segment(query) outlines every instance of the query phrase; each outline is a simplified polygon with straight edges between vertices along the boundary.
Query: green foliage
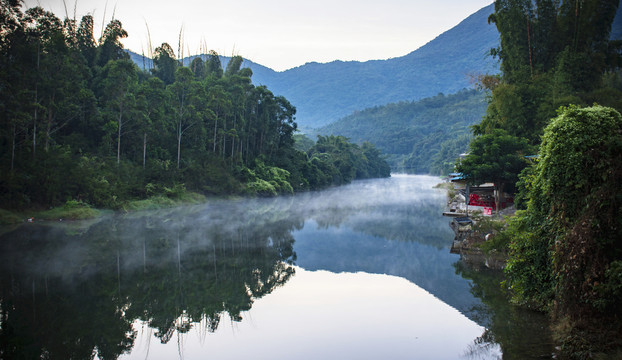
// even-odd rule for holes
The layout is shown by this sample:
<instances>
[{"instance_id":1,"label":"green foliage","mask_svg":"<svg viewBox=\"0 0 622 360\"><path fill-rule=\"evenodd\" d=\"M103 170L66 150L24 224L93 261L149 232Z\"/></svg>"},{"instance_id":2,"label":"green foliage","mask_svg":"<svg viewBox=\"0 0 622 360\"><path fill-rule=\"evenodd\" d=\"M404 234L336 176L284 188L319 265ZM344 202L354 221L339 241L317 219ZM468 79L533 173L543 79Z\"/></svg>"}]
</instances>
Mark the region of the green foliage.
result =
<instances>
[{"instance_id":1,"label":"green foliage","mask_svg":"<svg viewBox=\"0 0 622 360\"><path fill-rule=\"evenodd\" d=\"M487 182L492 182L501 184L508 183L515 183L518 179L518 174L526 167L527 163L525 156L530 154L530 148L526 140L509 135L505 130L495 130L492 134L488 134L477 137L470 143L470 151L468 155L457 164L457 170L463 173L470 183L479 184Z\"/></svg>"},{"instance_id":2,"label":"green foliage","mask_svg":"<svg viewBox=\"0 0 622 360\"><path fill-rule=\"evenodd\" d=\"M303 134L294 134L295 146L294 144L295 149L306 153L315 143L312 139Z\"/></svg>"},{"instance_id":3,"label":"green foliage","mask_svg":"<svg viewBox=\"0 0 622 360\"><path fill-rule=\"evenodd\" d=\"M514 180L519 190L517 206L526 210L518 212L501 235L500 241L509 243L509 257L506 268L507 282L515 301L544 309L551 309L558 322L563 355L585 358L598 351L607 350L605 344L622 333L618 320L622 315L613 295L617 290L616 264L622 257L619 235L622 224L622 199L619 193L619 185L622 180L622 121L617 110L621 110L619 72L621 55L619 42L610 41L611 26L619 6L619 0L555 1L518 1L503 0L495 2L495 12L490 18L500 32L500 47L491 52L501 60L502 82L492 90L492 99L482 123L473 127L476 142L487 135L494 136L501 128L507 135L524 138L532 145L540 144L539 157ZM614 108L597 106L583 108L594 103L605 104Z\"/></svg>"},{"instance_id":4,"label":"green foliage","mask_svg":"<svg viewBox=\"0 0 622 360\"><path fill-rule=\"evenodd\" d=\"M35 215L35 218L47 220L54 220L56 219L73 220L94 218L99 215L99 211L90 207L89 205L77 200L68 200L63 206L40 212Z\"/></svg>"},{"instance_id":5,"label":"green foliage","mask_svg":"<svg viewBox=\"0 0 622 360\"><path fill-rule=\"evenodd\" d=\"M0 209L0 225L4 225L15 224L21 223L23 220L21 217L14 213L4 209Z\"/></svg>"},{"instance_id":6,"label":"green foliage","mask_svg":"<svg viewBox=\"0 0 622 360\"><path fill-rule=\"evenodd\" d=\"M247 169L246 177L248 178L246 188L248 193L263 196L274 196L278 194L293 194L293 189L289 181L290 173L287 171L277 167L268 166L258 158L255 162L254 170Z\"/></svg>"},{"instance_id":7,"label":"green foliage","mask_svg":"<svg viewBox=\"0 0 622 360\"><path fill-rule=\"evenodd\" d=\"M603 99L606 105L622 110L620 102L616 100L616 93L602 76L619 67L621 58L618 43L609 39L612 23L619 4L617 0L599 1L595 0L583 1L580 5L574 1L557 2L552 0L535 2L502 0L495 2L495 11L490 18L500 32L500 47L492 50L492 54L501 60L502 82L492 90L492 99L482 123L474 127L474 133L478 135L489 133L498 128L502 128L512 135L527 138L532 145L538 144L544 128L559 106L566 106L571 104L590 105Z\"/></svg>"},{"instance_id":8,"label":"green foliage","mask_svg":"<svg viewBox=\"0 0 622 360\"><path fill-rule=\"evenodd\" d=\"M514 217L510 219L507 229L499 235L501 241L509 241L509 254L505 270L507 279L506 284L513 296L514 302L543 310L549 308L553 299L554 289L552 266L550 255L550 249L556 238L550 238L552 225L550 221L546 221L546 215L540 213L534 214L528 210L526 211L518 211Z\"/></svg>"},{"instance_id":9,"label":"green foliage","mask_svg":"<svg viewBox=\"0 0 622 360\"><path fill-rule=\"evenodd\" d=\"M313 164L325 174L329 174L333 178L328 184L339 185L348 183L353 180L377 177L390 177L390 169L388 165L380 155L380 152L370 143L364 143L361 147L348 141L348 139L342 136L324 136L318 135L318 139L315 145L309 149L308 154ZM328 180L328 177L320 180L322 182Z\"/></svg>"},{"instance_id":10,"label":"green foliage","mask_svg":"<svg viewBox=\"0 0 622 360\"><path fill-rule=\"evenodd\" d=\"M473 223L472 227L473 231L472 236L479 238L484 238L488 235L490 235L489 240L477 245L486 253L497 252L503 252L508 251L504 241L499 234L506 226L506 219L501 218L501 219L480 214L471 216Z\"/></svg>"}]
</instances>

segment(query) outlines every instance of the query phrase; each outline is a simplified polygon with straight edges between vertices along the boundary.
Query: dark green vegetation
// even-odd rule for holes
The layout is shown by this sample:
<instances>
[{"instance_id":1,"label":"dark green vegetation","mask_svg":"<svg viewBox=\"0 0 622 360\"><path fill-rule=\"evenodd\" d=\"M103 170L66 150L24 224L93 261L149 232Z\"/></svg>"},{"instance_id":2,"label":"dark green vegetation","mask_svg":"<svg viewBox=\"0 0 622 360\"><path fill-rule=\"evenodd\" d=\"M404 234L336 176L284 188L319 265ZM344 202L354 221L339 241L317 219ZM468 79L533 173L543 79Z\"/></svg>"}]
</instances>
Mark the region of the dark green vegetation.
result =
<instances>
[{"instance_id":1,"label":"dark green vegetation","mask_svg":"<svg viewBox=\"0 0 622 360\"><path fill-rule=\"evenodd\" d=\"M619 0L599 1L504 1L498 0L490 20L498 27L502 43L492 53L501 59L502 78L482 77L481 85L492 90L491 102L481 124L474 126L475 139L471 143L471 155L457 165L472 183L488 181L515 183L519 190L519 205L522 209L494 242L501 250L510 253L506 269L507 285L515 302L550 312L556 322L555 335L562 346L560 356L580 359L612 355L622 347L622 313L619 302L622 286L622 246L620 232L622 225L622 199L619 185L622 180L622 84L620 69L622 62L622 41L609 41L611 25L619 5ZM529 161L523 156L538 154Z\"/></svg>"},{"instance_id":2,"label":"dark green vegetation","mask_svg":"<svg viewBox=\"0 0 622 360\"><path fill-rule=\"evenodd\" d=\"M418 101L396 103L367 109L352 114L317 130L320 134L337 134L345 136L358 144L367 140L388 156L388 161L393 169L402 172L414 173L445 174L452 172L456 156L465 151L471 138L469 127L480 121L487 105L484 93L473 90L464 90L452 95L439 95Z\"/></svg>"},{"instance_id":3,"label":"dark green vegetation","mask_svg":"<svg viewBox=\"0 0 622 360\"><path fill-rule=\"evenodd\" d=\"M126 207L129 200L152 198L182 200L189 191L207 194L253 194L270 195L312 189L349 182L354 179L388 175L384 161L371 145L360 147L354 145L314 151L310 156L294 148L295 108L285 97L275 95L264 86L254 86L251 82L252 70L241 67L242 57L236 56L223 67L217 54L212 51L205 59L195 57L188 67L181 66L170 46L165 43L156 49L151 71L140 70L129 58L119 40L127 35L120 21L115 20L108 24L101 39L97 43L93 36L93 17L87 14L79 22L68 19L62 20L38 7L22 11L21 1L1 0L0 81L0 203L6 208L49 207L76 201L99 207L114 208Z\"/></svg>"}]
</instances>

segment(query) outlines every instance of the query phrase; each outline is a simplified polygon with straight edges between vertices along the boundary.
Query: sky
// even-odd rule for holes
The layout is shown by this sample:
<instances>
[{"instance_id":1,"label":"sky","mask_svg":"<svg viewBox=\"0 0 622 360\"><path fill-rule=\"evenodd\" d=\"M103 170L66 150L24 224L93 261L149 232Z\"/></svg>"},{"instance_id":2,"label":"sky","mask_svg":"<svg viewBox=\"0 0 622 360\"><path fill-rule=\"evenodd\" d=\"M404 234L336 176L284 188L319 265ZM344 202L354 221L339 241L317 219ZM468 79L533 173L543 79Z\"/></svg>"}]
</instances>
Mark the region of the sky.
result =
<instances>
[{"instance_id":1,"label":"sky","mask_svg":"<svg viewBox=\"0 0 622 360\"><path fill-rule=\"evenodd\" d=\"M183 28L183 56L196 55L206 48L227 56L240 55L256 63L281 71L311 62L325 63L335 60L354 60L361 61L392 58L405 55L424 45L468 16L493 2L489 0L322 0L309 1L289 0L107 0L65 0L67 12L63 0L25 0L25 8L40 6L62 18L75 16L78 20L84 15L90 14L94 16L96 40L101 36L102 23L108 23L113 17L121 21L129 36L122 41L125 47L139 54L149 55L149 38L154 49L166 41L178 53L180 33Z\"/></svg>"}]
</instances>

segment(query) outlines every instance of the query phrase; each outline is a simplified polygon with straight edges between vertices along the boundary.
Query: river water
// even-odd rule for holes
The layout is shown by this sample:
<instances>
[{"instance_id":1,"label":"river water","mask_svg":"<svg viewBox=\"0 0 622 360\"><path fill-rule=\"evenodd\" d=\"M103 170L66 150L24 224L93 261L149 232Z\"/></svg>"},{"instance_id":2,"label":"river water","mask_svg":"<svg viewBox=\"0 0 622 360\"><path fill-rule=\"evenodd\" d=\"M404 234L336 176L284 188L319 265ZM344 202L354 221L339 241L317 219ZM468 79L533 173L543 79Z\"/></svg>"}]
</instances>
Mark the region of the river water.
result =
<instances>
[{"instance_id":1,"label":"river water","mask_svg":"<svg viewBox=\"0 0 622 360\"><path fill-rule=\"evenodd\" d=\"M551 358L552 348L545 316L509 306L500 289L501 273L467 265L449 251L453 238L448 219L441 216L446 198L444 191L433 188L441 179L427 176L395 175L388 179L367 180L323 191L276 198L212 201L204 205L109 216L89 221L36 223L2 231L0 238L1 311L0 358L201 359L531 359Z\"/></svg>"}]
</instances>

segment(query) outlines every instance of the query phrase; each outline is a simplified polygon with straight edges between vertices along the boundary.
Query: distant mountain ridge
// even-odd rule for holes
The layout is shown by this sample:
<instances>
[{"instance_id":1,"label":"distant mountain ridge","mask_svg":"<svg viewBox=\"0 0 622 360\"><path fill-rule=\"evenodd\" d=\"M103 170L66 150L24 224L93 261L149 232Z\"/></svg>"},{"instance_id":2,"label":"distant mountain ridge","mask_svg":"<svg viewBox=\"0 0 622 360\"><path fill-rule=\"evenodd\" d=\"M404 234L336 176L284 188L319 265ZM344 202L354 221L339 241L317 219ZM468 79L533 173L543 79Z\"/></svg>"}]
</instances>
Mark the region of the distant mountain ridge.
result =
<instances>
[{"instance_id":1,"label":"distant mountain ridge","mask_svg":"<svg viewBox=\"0 0 622 360\"><path fill-rule=\"evenodd\" d=\"M487 24L487 19L494 9L493 5L489 5L470 16L457 25L420 48L404 56L385 60L373 60L364 62L352 61L336 61L321 64L314 62L280 72L245 59L243 66L248 67L253 71L253 83L257 85L265 85L275 94L285 96L297 109L297 122L301 128L316 128L337 120L357 110L393 102L417 100L442 93L451 94L469 86L468 73L497 73L499 69L497 61L488 56L489 50L498 45L499 37L495 27ZM138 54L130 52L131 59L140 67L148 67L151 60ZM225 66L230 58L222 55L221 61ZM191 59L185 58L185 64L190 63Z\"/></svg>"},{"instance_id":2,"label":"distant mountain ridge","mask_svg":"<svg viewBox=\"0 0 622 360\"><path fill-rule=\"evenodd\" d=\"M420 48L404 56L385 60L375 60L363 62L349 61L334 61L326 64L310 63L279 73L256 71L251 67L254 72L253 81L258 84L264 84L275 93L284 96L297 107L297 122L304 127L317 127L330 123L355 111L375 106L395 102L416 100L442 93L454 93L469 86L468 73L499 73L499 63L488 55L491 48L498 46L499 36L495 26L488 24L487 19L494 10L494 5L490 4L468 17L457 25Z\"/></svg>"},{"instance_id":3,"label":"distant mountain ridge","mask_svg":"<svg viewBox=\"0 0 622 360\"><path fill-rule=\"evenodd\" d=\"M499 46L499 35L495 26L488 24L488 16L494 12L494 3L481 9L418 49L404 56L386 60L356 61L335 61L328 63L313 62L280 72L245 59L242 66L253 70L253 84L267 86L273 93L285 96L297 109L297 123L301 129L319 128L357 111L376 106L403 101L414 101L434 96L440 93L453 94L470 87L469 74L499 73L499 63L489 55L491 49ZM611 31L611 39L622 39L622 7L619 7ZM140 67L147 66L151 60L130 52L133 60ZM221 55L221 62L226 65L230 58ZM185 58L184 63L189 64L192 58Z\"/></svg>"}]
</instances>

